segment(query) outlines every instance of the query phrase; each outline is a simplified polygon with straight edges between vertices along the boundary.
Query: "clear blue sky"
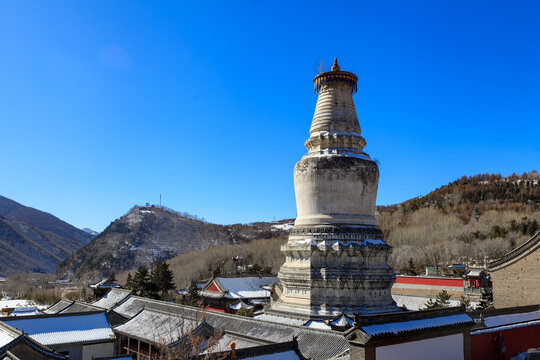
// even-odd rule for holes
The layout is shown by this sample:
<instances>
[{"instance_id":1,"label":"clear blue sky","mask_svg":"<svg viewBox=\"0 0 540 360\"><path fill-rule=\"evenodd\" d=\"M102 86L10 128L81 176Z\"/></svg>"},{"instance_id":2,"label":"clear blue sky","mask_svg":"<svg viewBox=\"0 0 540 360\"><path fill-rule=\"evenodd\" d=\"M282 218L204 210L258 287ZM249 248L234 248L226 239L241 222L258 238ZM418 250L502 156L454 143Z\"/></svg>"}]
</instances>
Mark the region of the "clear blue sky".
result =
<instances>
[{"instance_id":1,"label":"clear blue sky","mask_svg":"<svg viewBox=\"0 0 540 360\"><path fill-rule=\"evenodd\" d=\"M55 215L77 226L101 230L135 204L157 203L161 192L165 206L201 216L215 223L235 223L296 217L292 172L294 165L306 151L304 145L316 102L312 82L321 60L328 67L336 55L343 69L359 75L358 93L354 97L368 153L380 162L379 204L397 203L428 192L463 175L490 172L506 174L540 169L540 3L536 1L304 1L128 1L5 1L0 3L0 194Z\"/></svg>"}]
</instances>

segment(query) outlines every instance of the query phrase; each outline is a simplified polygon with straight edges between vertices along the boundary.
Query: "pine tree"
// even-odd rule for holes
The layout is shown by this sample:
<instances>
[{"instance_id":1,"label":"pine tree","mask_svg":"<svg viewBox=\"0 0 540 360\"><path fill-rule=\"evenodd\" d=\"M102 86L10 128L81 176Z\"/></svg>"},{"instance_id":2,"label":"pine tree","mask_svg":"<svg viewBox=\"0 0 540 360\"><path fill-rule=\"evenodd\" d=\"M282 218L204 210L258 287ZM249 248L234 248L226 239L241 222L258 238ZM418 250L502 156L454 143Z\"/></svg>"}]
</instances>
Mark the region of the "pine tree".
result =
<instances>
[{"instance_id":1,"label":"pine tree","mask_svg":"<svg viewBox=\"0 0 540 360\"><path fill-rule=\"evenodd\" d=\"M173 279L173 272L169 269L169 265L165 262L159 262L154 265L154 269L152 279L155 286L156 291L161 293L162 299L168 291L174 289L175 287Z\"/></svg>"},{"instance_id":2,"label":"pine tree","mask_svg":"<svg viewBox=\"0 0 540 360\"><path fill-rule=\"evenodd\" d=\"M134 275L132 283L132 289L139 295L144 296L148 296L150 292L151 284L150 277L148 269L145 265L140 265Z\"/></svg>"},{"instance_id":3,"label":"pine tree","mask_svg":"<svg viewBox=\"0 0 540 360\"><path fill-rule=\"evenodd\" d=\"M435 299L430 298L426 303L425 305L427 309L441 308L445 308L450 306L450 300L451 296L447 293L446 289L442 291L436 295Z\"/></svg>"},{"instance_id":4,"label":"pine tree","mask_svg":"<svg viewBox=\"0 0 540 360\"><path fill-rule=\"evenodd\" d=\"M471 302L469 298L463 295L460 298L460 306L464 308L467 311L471 310Z\"/></svg>"},{"instance_id":5,"label":"pine tree","mask_svg":"<svg viewBox=\"0 0 540 360\"><path fill-rule=\"evenodd\" d=\"M479 305L478 304L477 309L485 310L493 307L493 295L492 288L490 287L485 287L487 288L482 288L482 293Z\"/></svg>"},{"instance_id":6,"label":"pine tree","mask_svg":"<svg viewBox=\"0 0 540 360\"><path fill-rule=\"evenodd\" d=\"M188 304L195 306L197 305L201 298L199 291L199 289L195 280L192 280L188 288L187 292Z\"/></svg>"},{"instance_id":7,"label":"pine tree","mask_svg":"<svg viewBox=\"0 0 540 360\"><path fill-rule=\"evenodd\" d=\"M448 294L446 290L442 290L436 297L436 299L437 307L441 308L445 308L449 306L450 304L450 300L451 296Z\"/></svg>"},{"instance_id":8,"label":"pine tree","mask_svg":"<svg viewBox=\"0 0 540 360\"><path fill-rule=\"evenodd\" d=\"M438 303L431 298L429 298L429 299L425 304L426 309L433 309L438 307L437 304Z\"/></svg>"}]
</instances>

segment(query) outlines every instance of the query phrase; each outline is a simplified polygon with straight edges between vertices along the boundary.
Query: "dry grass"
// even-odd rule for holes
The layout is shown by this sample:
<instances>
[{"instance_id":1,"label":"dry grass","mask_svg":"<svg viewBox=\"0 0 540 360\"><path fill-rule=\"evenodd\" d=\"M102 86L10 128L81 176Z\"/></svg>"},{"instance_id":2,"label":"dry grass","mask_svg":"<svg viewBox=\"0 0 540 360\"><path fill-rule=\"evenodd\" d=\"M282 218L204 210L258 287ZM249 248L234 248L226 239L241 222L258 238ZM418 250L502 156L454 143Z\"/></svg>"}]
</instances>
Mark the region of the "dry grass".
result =
<instances>
[{"instance_id":1,"label":"dry grass","mask_svg":"<svg viewBox=\"0 0 540 360\"><path fill-rule=\"evenodd\" d=\"M173 258L167 261L170 265L170 270L173 272L176 288L182 288L187 287L192 279L199 280L210 277L217 272L222 275L233 275L238 273L236 266L241 265L258 264L262 266L271 268L272 273L276 273L284 262L284 258L280 251L280 246L287 241L287 237L283 236L278 238L264 239L257 239L244 244L215 246L203 251L191 251ZM127 271L118 276L118 280L123 283L127 277ZM232 259L236 257L240 258L236 262Z\"/></svg>"},{"instance_id":2,"label":"dry grass","mask_svg":"<svg viewBox=\"0 0 540 360\"><path fill-rule=\"evenodd\" d=\"M500 257L513 247L518 246L529 238L528 234L523 236L519 231L512 231L510 227L511 221L521 222L524 218L535 219L540 222L540 212L527 211L491 210L481 213L478 221L473 219L473 214L466 216L449 213L433 208L422 208L415 211L405 213L402 209L392 212L384 212L378 215L379 224L385 235L386 242L395 247L390 259L391 265L398 270L407 266L410 258L417 266L427 265L459 263L479 264ZM503 237L490 237L490 231L495 225L507 229L507 234Z\"/></svg>"}]
</instances>

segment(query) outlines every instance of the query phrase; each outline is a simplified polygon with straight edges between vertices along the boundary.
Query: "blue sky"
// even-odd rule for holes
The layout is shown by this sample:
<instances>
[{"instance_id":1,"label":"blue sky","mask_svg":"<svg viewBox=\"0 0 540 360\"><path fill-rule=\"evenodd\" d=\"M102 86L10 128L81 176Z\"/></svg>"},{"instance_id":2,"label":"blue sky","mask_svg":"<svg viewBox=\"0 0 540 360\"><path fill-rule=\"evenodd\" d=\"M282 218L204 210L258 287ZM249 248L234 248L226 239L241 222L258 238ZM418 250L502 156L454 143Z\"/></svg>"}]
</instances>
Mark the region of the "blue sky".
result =
<instances>
[{"instance_id":1,"label":"blue sky","mask_svg":"<svg viewBox=\"0 0 540 360\"><path fill-rule=\"evenodd\" d=\"M266 221L296 217L292 172L293 165L302 157L316 100L312 82L321 61L329 67L336 55L342 68L359 76L358 92L354 97L367 152L380 163L379 205L397 203L428 192L464 175L491 172L507 175L540 168L540 4L536 1L305 1L242 1L213 2L147 1L7 1L0 4L0 194L55 215L77 226L101 230L135 204L158 203L160 193L166 206L201 216L215 223Z\"/></svg>"}]
</instances>

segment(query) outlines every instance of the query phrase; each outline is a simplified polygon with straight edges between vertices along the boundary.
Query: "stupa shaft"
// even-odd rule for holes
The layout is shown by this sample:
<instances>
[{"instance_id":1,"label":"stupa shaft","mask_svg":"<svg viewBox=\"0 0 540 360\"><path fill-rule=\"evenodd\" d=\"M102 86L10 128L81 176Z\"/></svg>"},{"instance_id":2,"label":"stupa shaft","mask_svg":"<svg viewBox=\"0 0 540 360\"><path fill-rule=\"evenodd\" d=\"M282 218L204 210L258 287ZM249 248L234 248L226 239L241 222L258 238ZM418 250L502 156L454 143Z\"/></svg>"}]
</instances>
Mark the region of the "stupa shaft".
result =
<instances>
[{"instance_id":1,"label":"stupa shaft","mask_svg":"<svg viewBox=\"0 0 540 360\"><path fill-rule=\"evenodd\" d=\"M273 302L270 312L293 313L308 317L320 317L331 316L343 312L373 312L395 310L396 306L390 291L395 278L394 272L386 262L392 248L383 242L383 236L374 216L379 174L377 165L363 150L366 143L362 136L352 96L356 89L357 77L352 73L341 71L336 61L331 71L320 74L313 80L318 98L308 140L305 144L308 152L294 167L294 179L297 210L297 218L287 243L281 249L287 258L278 275L282 285L282 291L277 302Z\"/></svg>"}]
</instances>

